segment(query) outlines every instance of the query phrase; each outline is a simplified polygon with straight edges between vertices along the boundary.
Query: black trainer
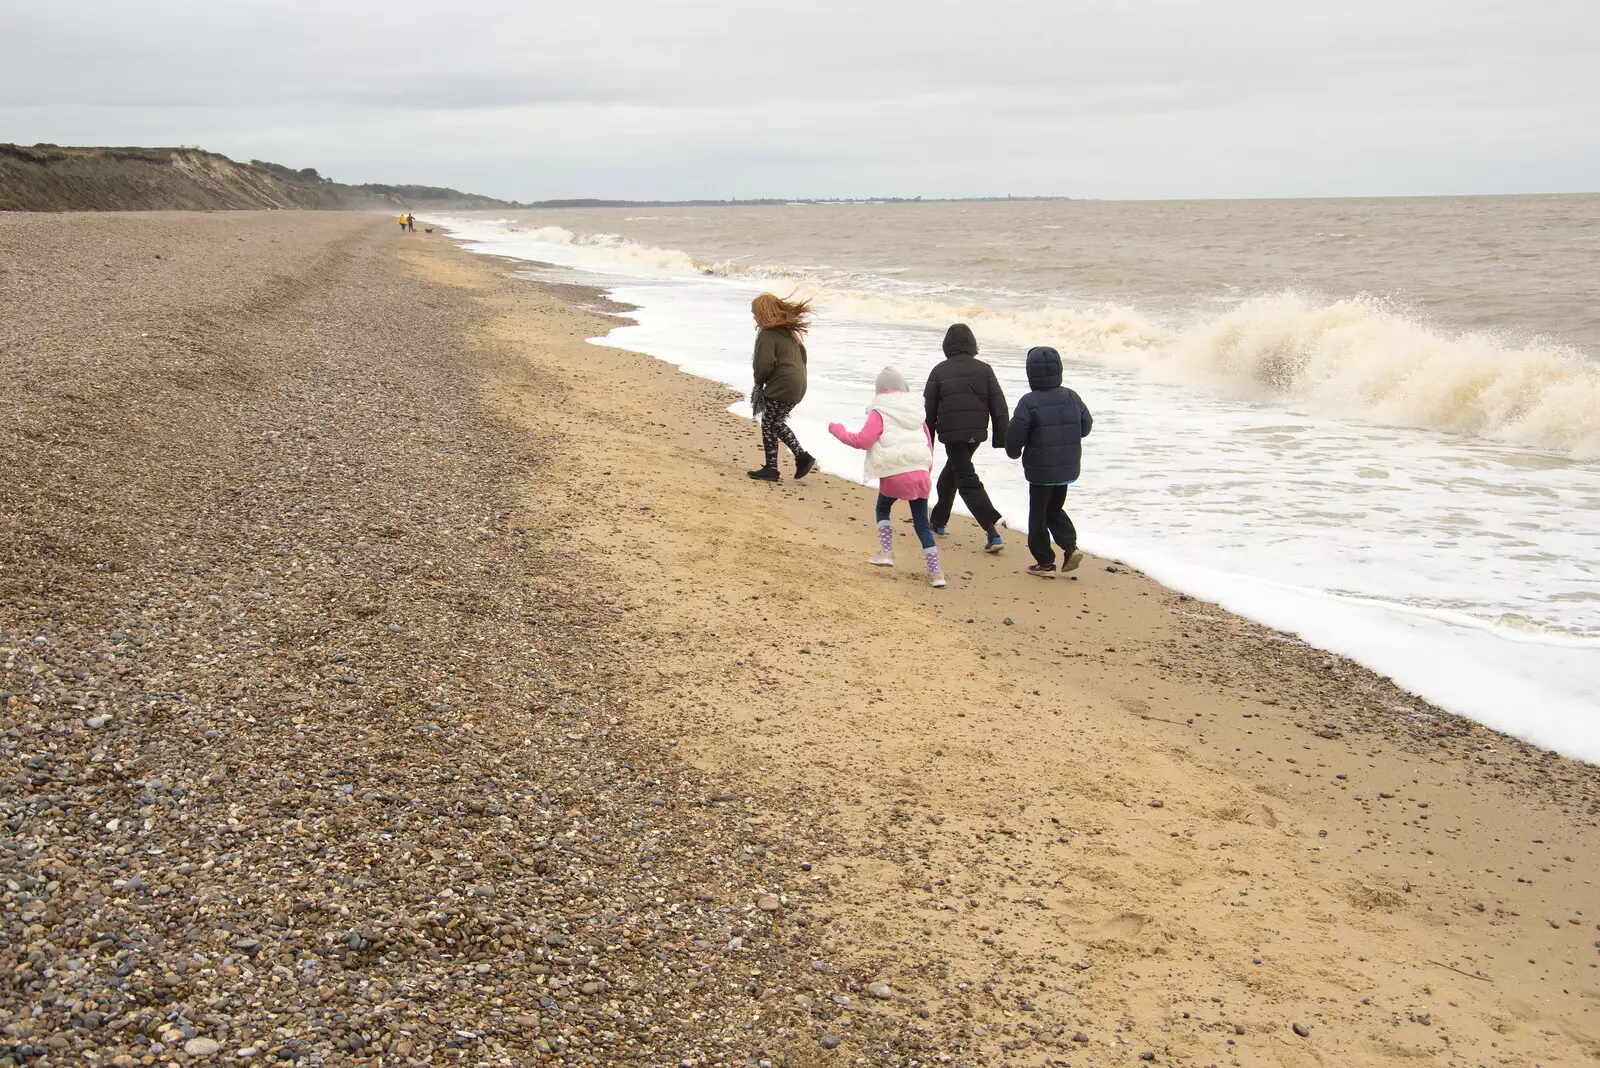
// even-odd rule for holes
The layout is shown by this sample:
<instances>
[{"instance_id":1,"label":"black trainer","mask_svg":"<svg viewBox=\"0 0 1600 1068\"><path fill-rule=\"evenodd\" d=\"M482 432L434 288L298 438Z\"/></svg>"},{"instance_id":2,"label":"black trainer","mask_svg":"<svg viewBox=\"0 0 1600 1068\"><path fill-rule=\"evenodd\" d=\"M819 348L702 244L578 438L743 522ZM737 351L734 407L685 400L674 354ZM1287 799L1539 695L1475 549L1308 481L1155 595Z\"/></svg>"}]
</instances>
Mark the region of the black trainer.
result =
<instances>
[{"instance_id":1,"label":"black trainer","mask_svg":"<svg viewBox=\"0 0 1600 1068\"><path fill-rule=\"evenodd\" d=\"M795 459L796 466L794 478L798 480L803 478L816 467L816 459L808 453L801 453Z\"/></svg>"},{"instance_id":2,"label":"black trainer","mask_svg":"<svg viewBox=\"0 0 1600 1068\"><path fill-rule=\"evenodd\" d=\"M777 482L782 479L778 470L775 466L763 466L762 468L746 472L748 477L752 479L773 482Z\"/></svg>"}]
</instances>

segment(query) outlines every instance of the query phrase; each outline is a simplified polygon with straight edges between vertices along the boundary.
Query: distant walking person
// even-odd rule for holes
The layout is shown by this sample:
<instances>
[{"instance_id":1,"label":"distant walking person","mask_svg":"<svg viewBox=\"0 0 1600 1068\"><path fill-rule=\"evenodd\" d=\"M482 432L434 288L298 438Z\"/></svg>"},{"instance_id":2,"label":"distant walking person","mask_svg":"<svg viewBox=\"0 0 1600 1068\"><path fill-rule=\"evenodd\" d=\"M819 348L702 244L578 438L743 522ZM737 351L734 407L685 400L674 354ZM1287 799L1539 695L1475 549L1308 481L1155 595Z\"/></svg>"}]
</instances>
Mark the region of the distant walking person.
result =
<instances>
[{"instance_id":1,"label":"distant walking person","mask_svg":"<svg viewBox=\"0 0 1600 1068\"><path fill-rule=\"evenodd\" d=\"M408 216L403 213L398 216L399 227L403 232L407 230L408 222Z\"/></svg>"},{"instance_id":2,"label":"distant walking person","mask_svg":"<svg viewBox=\"0 0 1600 1068\"><path fill-rule=\"evenodd\" d=\"M985 551L993 554L1004 548L997 527L1001 514L993 505L973 464L974 453L989 435L992 422L992 447L1004 448L1008 421L1006 399L991 366L977 359L978 346L969 326L957 323L949 328L942 343L945 359L930 372L924 391L926 425L946 447L946 463L939 476L930 521L935 533L945 534L956 491L987 536Z\"/></svg>"},{"instance_id":3,"label":"distant walking person","mask_svg":"<svg viewBox=\"0 0 1600 1068\"><path fill-rule=\"evenodd\" d=\"M1013 459L1021 457L1030 492L1028 546L1036 561L1027 572L1046 579L1077 568L1081 562L1075 528L1064 509L1069 485L1080 477L1081 439L1092 431L1092 415L1076 392L1062 386L1063 372L1060 354L1051 347L1034 347L1027 352L1026 369L1031 391L1021 398L1007 430L1006 451ZM1063 561L1058 573L1051 540L1063 550Z\"/></svg>"},{"instance_id":4,"label":"distant walking person","mask_svg":"<svg viewBox=\"0 0 1600 1068\"><path fill-rule=\"evenodd\" d=\"M864 471L866 479L879 479L876 519L879 551L867 561L876 566L895 566L891 513L894 500L908 501L915 531L920 542L929 585L938 588L947 585L928 517L928 496L932 487L933 439L923 419L923 408L897 368L885 367L876 378L874 401L869 405L866 422L859 432L850 432L840 423L830 423L828 430L843 443L866 452Z\"/></svg>"},{"instance_id":5,"label":"distant walking person","mask_svg":"<svg viewBox=\"0 0 1600 1068\"><path fill-rule=\"evenodd\" d=\"M810 324L810 302L786 300L766 292L753 299L751 309L758 331L753 354L753 373L755 388L751 405L758 410L765 461L763 468L747 472L751 479L779 482L779 441L788 446L795 459L795 479L804 478L815 466L815 459L803 449L787 421L792 411L804 398L807 387L807 352L802 339Z\"/></svg>"}]
</instances>

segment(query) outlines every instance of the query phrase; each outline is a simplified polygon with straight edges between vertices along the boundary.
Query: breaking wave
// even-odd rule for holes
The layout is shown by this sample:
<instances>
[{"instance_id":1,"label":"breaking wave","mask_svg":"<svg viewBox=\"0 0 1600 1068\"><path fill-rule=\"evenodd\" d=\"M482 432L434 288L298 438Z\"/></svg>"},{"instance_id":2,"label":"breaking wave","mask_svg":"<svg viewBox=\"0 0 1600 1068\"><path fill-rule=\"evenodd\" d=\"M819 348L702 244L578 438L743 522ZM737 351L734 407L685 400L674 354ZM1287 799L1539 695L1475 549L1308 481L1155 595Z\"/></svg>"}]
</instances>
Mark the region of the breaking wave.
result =
<instances>
[{"instance_id":1,"label":"breaking wave","mask_svg":"<svg viewBox=\"0 0 1600 1068\"><path fill-rule=\"evenodd\" d=\"M525 239L552 245L569 246L576 258L598 266L608 264L694 272L701 268L686 252L637 244L610 233L578 234L560 227L550 226L527 229L508 224L506 232L519 234ZM496 221L509 223L510 219Z\"/></svg>"},{"instance_id":2,"label":"breaking wave","mask_svg":"<svg viewBox=\"0 0 1600 1068\"><path fill-rule=\"evenodd\" d=\"M1324 304L1290 292L1246 300L1226 312L1182 329L1167 328L1126 307L1011 309L977 305L959 306L818 290L818 305L845 314L941 326L961 319L985 337L1022 346L1050 344L1067 356L1132 370L1161 381L1190 385L1250 400L1297 407L1320 416L1448 431L1568 452L1581 458L1600 456L1600 365L1569 348L1533 342L1517 346L1487 334L1448 335L1417 322L1378 298L1357 297Z\"/></svg>"},{"instance_id":3,"label":"breaking wave","mask_svg":"<svg viewBox=\"0 0 1600 1068\"><path fill-rule=\"evenodd\" d=\"M1522 344L1483 333L1451 334L1408 317L1404 309L1367 295L1325 303L1291 291L1245 300L1225 312L1179 327L1163 325L1132 308L1119 306L1011 308L986 304L960 304L919 297L896 278L863 272L841 273L818 267L702 262L681 251L636 244L613 234L580 235L556 226L521 232L530 240L566 246L580 260L728 277L788 282L831 313L938 328L960 320L973 325L992 352L998 341L1021 347L1049 343L1067 356L1132 370L1159 380L1206 388L1246 399L1293 406L1321 416L1448 431L1568 452L1584 458L1600 456L1600 364L1571 348L1533 340Z\"/></svg>"}]
</instances>

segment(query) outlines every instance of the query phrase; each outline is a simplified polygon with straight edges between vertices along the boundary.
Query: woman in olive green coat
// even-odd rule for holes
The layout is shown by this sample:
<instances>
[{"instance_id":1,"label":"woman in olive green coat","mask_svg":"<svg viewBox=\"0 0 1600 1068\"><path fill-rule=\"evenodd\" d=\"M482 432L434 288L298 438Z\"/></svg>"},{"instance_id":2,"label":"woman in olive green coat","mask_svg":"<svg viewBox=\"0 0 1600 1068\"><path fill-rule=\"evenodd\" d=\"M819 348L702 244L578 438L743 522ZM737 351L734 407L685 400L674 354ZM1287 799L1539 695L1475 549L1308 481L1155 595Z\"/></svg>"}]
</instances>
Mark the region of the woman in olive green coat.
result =
<instances>
[{"instance_id":1,"label":"woman in olive green coat","mask_svg":"<svg viewBox=\"0 0 1600 1068\"><path fill-rule=\"evenodd\" d=\"M747 472L752 479L779 482L778 458L780 441L789 447L795 458L795 479L801 479L815 467L815 459L802 448L787 421L792 409L804 399L807 383L807 353L802 339L810 324L809 302L785 300L766 292L753 300L752 311L758 330L753 357L754 382L760 401L761 430L765 461L763 468Z\"/></svg>"}]
</instances>

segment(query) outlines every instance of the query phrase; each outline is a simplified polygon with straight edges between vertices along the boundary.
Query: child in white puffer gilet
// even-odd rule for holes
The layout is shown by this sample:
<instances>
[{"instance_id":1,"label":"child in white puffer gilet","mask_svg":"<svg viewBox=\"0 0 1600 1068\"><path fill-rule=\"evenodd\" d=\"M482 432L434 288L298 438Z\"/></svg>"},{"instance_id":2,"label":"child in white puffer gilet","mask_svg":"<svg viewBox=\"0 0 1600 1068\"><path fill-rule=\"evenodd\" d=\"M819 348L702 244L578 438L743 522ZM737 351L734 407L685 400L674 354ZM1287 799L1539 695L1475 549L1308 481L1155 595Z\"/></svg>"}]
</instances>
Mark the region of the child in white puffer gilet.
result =
<instances>
[{"instance_id":1,"label":"child in white puffer gilet","mask_svg":"<svg viewBox=\"0 0 1600 1068\"><path fill-rule=\"evenodd\" d=\"M876 512L879 552L867 561L878 566L894 566L893 534L890 515L894 500L909 501L914 527L922 548L929 584L937 588L947 585L929 520L928 499L932 490L931 471L934 457L932 439L924 422L924 403L922 397L911 393L903 375L893 367L887 367L877 375L875 397L868 409L867 421L860 432L851 433L840 423L829 424L829 432L846 444L866 451L864 477L880 480Z\"/></svg>"}]
</instances>

